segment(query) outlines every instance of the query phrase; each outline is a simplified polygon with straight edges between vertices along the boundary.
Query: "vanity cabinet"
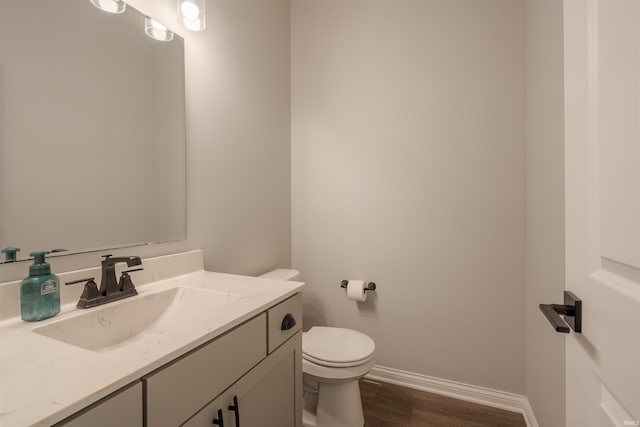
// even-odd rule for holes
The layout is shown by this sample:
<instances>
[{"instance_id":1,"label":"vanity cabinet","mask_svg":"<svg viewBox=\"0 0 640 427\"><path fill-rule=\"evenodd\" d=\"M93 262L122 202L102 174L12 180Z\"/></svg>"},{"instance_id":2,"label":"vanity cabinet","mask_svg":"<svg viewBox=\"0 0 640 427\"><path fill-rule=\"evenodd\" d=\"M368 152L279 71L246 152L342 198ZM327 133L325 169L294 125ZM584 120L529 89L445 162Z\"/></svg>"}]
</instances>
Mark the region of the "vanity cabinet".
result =
<instances>
[{"instance_id":1,"label":"vanity cabinet","mask_svg":"<svg viewBox=\"0 0 640 427\"><path fill-rule=\"evenodd\" d=\"M298 293L147 375L138 381L84 409L56 425L67 427L106 427L121 426L174 427L179 426L194 427L215 425L214 420L222 416L222 425L229 427L302 427L302 299Z\"/></svg>"},{"instance_id":2,"label":"vanity cabinet","mask_svg":"<svg viewBox=\"0 0 640 427\"><path fill-rule=\"evenodd\" d=\"M144 378L146 402L146 426L157 427L182 425L187 427L215 425L214 420L218 419L219 425L242 427L276 426L281 427L302 427L302 382L301 331L302 307L300 294L297 294Z\"/></svg>"},{"instance_id":3,"label":"vanity cabinet","mask_svg":"<svg viewBox=\"0 0 640 427\"><path fill-rule=\"evenodd\" d=\"M117 392L99 401L57 424L53 427L88 427L139 426L143 426L143 409L142 402L143 400L142 383L139 381L132 385L124 388Z\"/></svg>"}]
</instances>

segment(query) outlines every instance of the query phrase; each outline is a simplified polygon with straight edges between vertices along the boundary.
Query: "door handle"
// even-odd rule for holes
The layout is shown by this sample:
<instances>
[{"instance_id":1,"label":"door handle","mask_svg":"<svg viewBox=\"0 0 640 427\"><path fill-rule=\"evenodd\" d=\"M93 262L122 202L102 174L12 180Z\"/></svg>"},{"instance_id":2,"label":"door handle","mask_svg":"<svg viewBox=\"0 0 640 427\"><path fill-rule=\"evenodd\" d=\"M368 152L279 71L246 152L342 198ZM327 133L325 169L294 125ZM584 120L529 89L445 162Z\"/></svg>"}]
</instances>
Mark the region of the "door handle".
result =
<instances>
[{"instance_id":1,"label":"door handle","mask_svg":"<svg viewBox=\"0 0 640 427\"><path fill-rule=\"evenodd\" d=\"M554 328L556 332L569 333L571 328L577 333L581 333L582 319L582 301L576 295L569 291L564 291L564 304L539 304L540 309ZM559 316L564 315L564 319Z\"/></svg>"}]
</instances>

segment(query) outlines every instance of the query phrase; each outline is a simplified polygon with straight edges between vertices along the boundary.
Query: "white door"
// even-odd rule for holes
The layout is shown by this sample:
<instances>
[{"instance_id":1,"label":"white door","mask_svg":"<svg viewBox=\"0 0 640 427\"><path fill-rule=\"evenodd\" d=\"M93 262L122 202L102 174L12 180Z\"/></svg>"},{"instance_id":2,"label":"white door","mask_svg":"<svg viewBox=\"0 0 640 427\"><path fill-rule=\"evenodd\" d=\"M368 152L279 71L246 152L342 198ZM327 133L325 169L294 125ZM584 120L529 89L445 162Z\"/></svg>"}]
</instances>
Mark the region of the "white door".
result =
<instances>
[{"instance_id":1,"label":"white door","mask_svg":"<svg viewBox=\"0 0 640 427\"><path fill-rule=\"evenodd\" d=\"M564 0L565 43L566 269L567 275L566 288L583 300L582 334L570 333L566 340L566 379L567 427L640 425L640 0Z\"/></svg>"}]
</instances>

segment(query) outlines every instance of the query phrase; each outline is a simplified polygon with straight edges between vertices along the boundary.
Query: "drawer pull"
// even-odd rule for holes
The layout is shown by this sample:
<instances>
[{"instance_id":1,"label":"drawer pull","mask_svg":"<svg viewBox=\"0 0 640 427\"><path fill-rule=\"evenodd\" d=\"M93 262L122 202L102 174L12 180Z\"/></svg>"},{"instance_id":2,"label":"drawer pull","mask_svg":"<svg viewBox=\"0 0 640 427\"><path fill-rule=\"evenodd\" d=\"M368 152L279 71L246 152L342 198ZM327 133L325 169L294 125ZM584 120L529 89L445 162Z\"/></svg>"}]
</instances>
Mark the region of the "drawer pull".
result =
<instances>
[{"instance_id":1,"label":"drawer pull","mask_svg":"<svg viewBox=\"0 0 640 427\"><path fill-rule=\"evenodd\" d=\"M289 313L287 313L284 317L282 321L281 328L282 331L290 330L292 328L296 325L296 321L293 315Z\"/></svg>"},{"instance_id":2,"label":"drawer pull","mask_svg":"<svg viewBox=\"0 0 640 427\"><path fill-rule=\"evenodd\" d=\"M213 419L212 423L221 427L224 427L223 414L222 410L220 408L217 413L217 415L218 417Z\"/></svg>"},{"instance_id":3,"label":"drawer pull","mask_svg":"<svg viewBox=\"0 0 640 427\"><path fill-rule=\"evenodd\" d=\"M233 396L233 405L229 405L228 408L230 411L234 411L235 415L235 425L236 427L240 427L239 412L239 407L238 403L237 396Z\"/></svg>"}]
</instances>

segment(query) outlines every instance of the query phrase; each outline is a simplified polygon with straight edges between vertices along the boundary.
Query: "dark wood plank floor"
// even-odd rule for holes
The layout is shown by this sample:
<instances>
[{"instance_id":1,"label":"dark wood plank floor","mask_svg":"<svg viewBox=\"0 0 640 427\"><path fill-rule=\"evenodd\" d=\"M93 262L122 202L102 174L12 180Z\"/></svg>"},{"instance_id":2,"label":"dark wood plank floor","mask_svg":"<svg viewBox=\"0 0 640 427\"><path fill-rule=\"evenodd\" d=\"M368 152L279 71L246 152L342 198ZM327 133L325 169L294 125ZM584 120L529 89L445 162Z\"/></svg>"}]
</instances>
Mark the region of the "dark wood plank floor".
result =
<instances>
[{"instance_id":1,"label":"dark wood plank floor","mask_svg":"<svg viewBox=\"0 0 640 427\"><path fill-rule=\"evenodd\" d=\"M415 390L385 383L378 383L362 380L360 384L366 427L526 427L523 415L430 393Z\"/></svg>"}]
</instances>

